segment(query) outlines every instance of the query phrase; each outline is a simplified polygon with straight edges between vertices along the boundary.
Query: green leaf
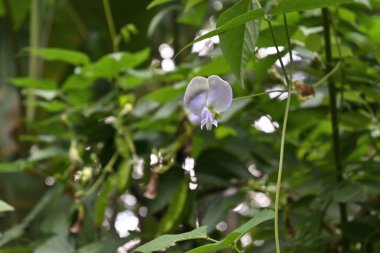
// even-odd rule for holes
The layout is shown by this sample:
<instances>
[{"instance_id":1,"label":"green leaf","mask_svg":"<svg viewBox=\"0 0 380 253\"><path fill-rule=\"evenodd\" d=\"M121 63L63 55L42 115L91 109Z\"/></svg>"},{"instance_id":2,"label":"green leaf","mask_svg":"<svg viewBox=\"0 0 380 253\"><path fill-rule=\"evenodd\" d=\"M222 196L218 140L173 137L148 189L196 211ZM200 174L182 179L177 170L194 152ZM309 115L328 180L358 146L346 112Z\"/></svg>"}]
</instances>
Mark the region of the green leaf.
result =
<instances>
[{"instance_id":1,"label":"green leaf","mask_svg":"<svg viewBox=\"0 0 380 253\"><path fill-rule=\"evenodd\" d=\"M205 0L188 0L185 7L185 12L188 12L190 8L191 8L196 5L202 2L203 1Z\"/></svg>"},{"instance_id":2,"label":"green leaf","mask_svg":"<svg viewBox=\"0 0 380 253\"><path fill-rule=\"evenodd\" d=\"M154 7L167 3L172 1L174 0L153 0L147 7L148 10L152 9Z\"/></svg>"},{"instance_id":3,"label":"green leaf","mask_svg":"<svg viewBox=\"0 0 380 253\"><path fill-rule=\"evenodd\" d=\"M0 201L0 212L13 211L14 211L14 207L13 207L5 202L1 200Z\"/></svg>"},{"instance_id":4,"label":"green leaf","mask_svg":"<svg viewBox=\"0 0 380 253\"><path fill-rule=\"evenodd\" d=\"M77 65L86 65L90 62L89 59L87 55L81 52L70 50L55 48L41 48L39 49L30 49L31 53L35 54L48 61L62 61L70 64Z\"/></svg>"},{"instance_id":5,"label":"green leaf","mask_svg":"<svg viewBox=\"0 0 380 253\"><path fill-rule=\"evenodd\" d=\"M79 73L88 78L114 78L118 76L122 72L128 69L134 68L144 62L148 58L150 54L150 50L148 48L135 53L124 52L120 52L109 54L103 57L93 64L87 66Z\"/></svg>"},{"instance_id":6,"label":"green leaf","mask_svg":"<svg viewBox=\"0 0 380 253\"><path fill-rule=\"evenodd\" d=\"M0 249L0 253L29 253L33 251L31 247L25 246L18 246L14 247L4 248Z\"/></svg>"},{"instance_id":7,"label":"green leaf","mask_svg":"<svg viewBox=\"0 0 380 253\"><path fill-rule=\"evenodd\" d=\"M173 229L177 224L180 220L183 213L186 209L185 210L186 201L188 198L188 185L186 180L182 180L173 196L173 198L165 215L162 219L159 224L159 229L160 233L166 233Z\"/></svg>"},{"instance_id":8,"label":"green leaf","mask_svg":"<svg viewBox=\"0 0 380 253\"><path fill-rule=\"evenodd\" d=\"M117 180L117 174L113 174L115 175L109 178L103 185L100 192L97 197L95 203L94 214L95 224L97 227L101 227L103 220L104 220L105 210L108 205L110 201L110 198L113 193L116 186Z\"/></svg>"},{"instance_id":9,"label":"green leaf","mask_svg":"<svg viewBox=\"0 0 380 253\"><path fill-rule=\"evenodd\" d=\"M140 246L133 251L135 252L148 253L161 250L166 248L170 246L174 243L176 243L182 241L194 239L205 239L208 237L207 234L207 226L201 226L201 227L185 233L173 235L169 234L158 237L150 242Z\"/></svg>"},{"instance_id":10,"label":"green leaf","mask_svg":"<svg viewBox=\"0 0 380 253\"><path fill-rule=\"evenodd\" d=\"M313 9L322 8L330 6L335 5L351 2L353 2L353 0L306 0L308 1L302 0L284 0L280 1L279 5L274 8L270 13L270 14L275 15L283 14L296 11L301 11Z\"/></svg>"},{"instance_id":11,"label":"green leaf","mask_svg":"<svg viewBox=\"0 0 380 253\"><path fill-rule=\"evenodd\" d=\"M0 163L0 173L15 172L17 172L25 170L30 164L28 161L20 160L16 161L7 163Z\"/></svg>"},{"instance_id":12,"label":"green leaf","mask_svg":"<svg viewBox=\"0 0 380 253\"><path fill-rule=\"evenodd\" d=\"M233 231L229 234L222 240L218 242L211 244L204 245L193 249L189 251L186 252L188 253L203 253L222 249L223 248L231 246L238 241L241 237L247 233L253 228L261 223L274 218L274 211L273 211L269 209L265 209L260 212L254 217L252 218L241 226Z\"/></svg>"},{"instance_id":13,"label":"green leaf","mask_svg":"<svg viewBox=\"0 0 380 253\"><path fill-rule=\"evenodd\" d=\"M249 21L255 20L256 19L263 18L265 13L263 9L259 9L245 12L245 13L235 17L228 21L224 24L217 28L197 38L190 43L188 44L177 53L176 56L195 43L203 40L220 34L237 27Z\"/></svg>"},{"instance_id":14,"label":"green leaf","mask_svg":"<svg viewBox=\"0 0 380 253\"><path fill-rule=\"evenodd\" d=\"M230 30L225 33L220 35L220 46L224 55L232 70L239 82L244 86L244 72L248 62L252 55L254 55L256 43L259 35L260 25L258 21L250 21L242 25ZM254 9L258 9L257 2L250 0L242 0L229 9L222 13L217 22L217 27L221 27L227 23L232 19Z\"/></svg>"},{"instance_id":15,"label":"green leaf","mask_svg":"<svg viewBox=\"0 0 380 253\"><path fill-rule=\"evenodd\" d=\"M28 88L43 89L48 90L52 90L56 89L57 86L55 82L51 80L36 79L30 78L13 78L9 81L13 84L18 87Z\"/></svg>"},{"instance_id":16,"label":"green leaf","mask_svg":"<svg viewBox=\"0 0 380 253\"><path fill-rule=\"evenodd\" d=\"M62 193L62 189L64 189L60 186L56 186L56 187L45 193L45 194L41 199L23 220L20 224L9 229L4 232L0 238L0 247L1 247L6 244L10 241L15 239L19 237L23 234L24 230L28 225L37 215L41 213L46 206L54 199L61 195Z\"/></svg>"}]
</instances>

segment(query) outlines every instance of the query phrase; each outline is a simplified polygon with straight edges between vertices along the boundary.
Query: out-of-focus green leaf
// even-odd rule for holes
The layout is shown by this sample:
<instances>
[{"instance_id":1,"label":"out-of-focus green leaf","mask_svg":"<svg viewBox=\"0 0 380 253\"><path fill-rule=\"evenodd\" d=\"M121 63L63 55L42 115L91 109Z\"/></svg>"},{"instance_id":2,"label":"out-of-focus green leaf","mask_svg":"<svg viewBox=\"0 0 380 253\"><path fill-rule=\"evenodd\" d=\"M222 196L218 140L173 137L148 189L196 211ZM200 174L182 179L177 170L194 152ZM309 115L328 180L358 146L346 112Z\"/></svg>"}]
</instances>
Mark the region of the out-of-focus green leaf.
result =
<instances>
[{"instance_id":1,"label":"out-of-focus green leaf","mask_svg":"<svg viewBox=\"0 0 380 253\"><path fill-rule=\"evenodd\" d=\"M24 232L24 230L35 217L42 212L45 207L55 198L61 194L62 194L62 189L64 189L60 186L57 186L45 193L45 194L41 199L36 205L23 220L20 224L5 231L0 238L0 247L1 247L11 241L21 236Z\"/></svg>"},{"instance_id":2,"label":"out-of-focus green leaf","mask_svg":"<svg viewBox=\"0 0 380 253\"><path fill-rule=\"evenodd\" d=\"M301 11L320 8L341 4L345 3L354 2L353 0L310 0L306 1L302 0L283 0L281 1L280 1L279 5L274 8L270 13L270 14L275 15L284 14L290 12L297 11Z\"/></svg>"},{"instance_id":3,"label":"out-of-focus green leaf","mask_svg":"<svg viewBox=\"0 0 380 253\"><path fill-rule=\"evenodd\" d=\"M56 89L57 86L55 82L51 80L36 79L30 78L13 78L9 81L12 83L16 86L19 87L28 88L41 89L52 90Z\"/></svg>"},{"instance_id":4,"label":"out-of-focus green leaf","mask_svg":"<svg viewBox=\"0 0 380 253\"><path fill-rule=\"evenodd\" d=\"M230 211L240 203L244 201L246 194L242 193L243 192L239 192L230 196L214 195L212 201L206 199L207 203L207 211L202 219L202 224L207 225L208 227L208 232L212 232L216 229L216 225L220 222L224 220L226 214Z\"/></svg>"},{"instance_id":5,"label":"out-of-focus green leaf","mask_svg":"<svg viewBox=\"0 0 380 253\"><path fill-rule=\"evenodd\" d=\"M149 253L167 248L168 247L175 243L182 241L194 239L205 239L208 237L207 234L206 229L207 231L207 226L202 226L189 232L173 235L169 234L160 236L146 244L140 246L134 250L134 252Z\"/></svg>"},{"instance_id":6,"label":"out-of-focus green leaf","mask_svg":"<svg viewBox=\"0 0 380 253\"><path fill-rule=\"evenodd\" d=\"M274 213L273 211L269 209L265 209L260 212L247 222L227 235L224 239L218 242L211 244L209 244L198 247L186 252L187 253L204 253L212 251L219 250L223 248L231 246L238 241L241 237L247 233L253 228L258 225L268 220L270 220L274 218Z\"/></svg>"},{"instance_id":7,"label":"out-of-focus green leaf","mask_svg":"<svg viewBox=\"0 0 380 253\"><path fill-rule=\"evenodd\" d=\"M149 99L158 103L162 103L167 102L183 94L185 87L184 85L177 85L175 86L165 87L152 92L145 96L144 95L144 99Z\"/></svg>"},{"instance_id":8,"label":"out-of-focus green leaf","mask_svg":"<svg viewBox=\"0 0 380 253\"><path fill-rule=\"evenodd\" d=\"M185 12L189 11L189 9L198 4L202 2L203 1L205 0L188 0L185 7Z\"/></svg>"},{"instance_id":9,"label":"out-of-focus green leaf","mask_svg":"<svg viewBox=\"0 0 380 253\"><path fill-rule=\"evenodd\" d=\"M243 25L227 31L220 35L220 45L224 55L231 69L240 83L244 86L244 72L249 59L251 58L255 51L256 43L258 39L260 28L260 22L255 20L247 22ZM258 4L254 1L248 0L242 0L222 13L218 19L217 24L217 28L227 24L231 20L253 10L259 10Z\"/></svg>"},{"instance_id":10,"label":"out-of-focus green leaf","mask_svg":"<svg viewBox=\"0 0 380 253\"><path fill-rule=\"evenodd\" d=\"M148 58L150 53L150 49L145 49L135 53L123 52L118 52L106 55L100 59L96 62L85 67L81 70L80 74L88 78L115 78L124 71L137 66L144 62Z\"/></svg>"},{"instance_id":11,"label":"out-of-focus green leaf","mask_svg":"<svg viewBox=\"0 0 380 253\"><path fill-rule=\"evenodd\" d=\"M333 196L335 201L338 202L346 202L351 199L352 199L357 196L364 191L364 188L361 184L353 182L345 182L345 183L337 188L334 192Z\"/></svg>"},{"instance_id":12,"label":"out-of-focus green leaf","mask_svg":"<svg viewBox=\"0 0 380 253\"><path fill-rule=\"evenodd\" d=\"M19 160L17 161L6 163L0 163L0 173L13 172L17 172L25 170L30 164L30 162L23 160Z\"/></svg>"},{"instance_id":13,"label":"out-of-focus green leaf","mask_svg":"<svg viewBox=\"0 0 380 253\"><path fill-rule=\"evenodd\" d=\"M217 148L213 148L204 150L199 157L197 162L196 169L198 176L200 182L209 185L219 185L220 182L227 182L233 178L237 178L248 179L250 175L245 165L239 158L239 157L225 150Z\"/></svg>"},{"instance_id":14,"label":"out-of-focus green leaf","mask_svg":"<svg viewBox=\"0 0 380 253\"><path fill-rule=\"evenodd\" d=\"M32 252L32 248L27 246L17 246L19 247L14 247L4 248L0 249L0 253L28 253Z\"/></svg>"},{"instance_id":15,"label":"out-of-focus green leaf","mask_svg":"<svg viewBox=\"0 0 380 253\"><path fill-rule=\"evenodd\" d=\"M61 252L69 253L73 253L75 252L74 245L72 245L69 241L67 237L59 235L50 238L42 244L37 247L33 252L38 253L63 253Z\"/></svg>"},{"instance_id":16,"label":"out-of-focus green leaf","mask_svg":"<svg viewBox=\"0 0 380 253\"><path fill-rule=\"evenodd\" d=\"M186 210L185 206L188 198L188 184L186 180L182 180L173 196L172 202L170 204L168 209L159 224L159 229L160 233L166 233L170 231L174 228L174 226L178 224L182 215Z\"/></svg>"},{"instance_id":17,"label":"out-of-focus green leaf","mask_svg":"<svg viewBox=\"0 0 380 253\"><path fill-rule=\"evenodd\" d=\"M103 253L107 251L107 243L109 242L102 241L98 241L84 246L80 248L77 252L78 253Z\"/></svg>"},{"instance_id":18,"label":"out-of-focus green leaf","mask_svg":"<svg viewBox=\"0 0 380 253\"><path fill-rule=\"evenodd\" d=\"M14 211L14 207L13 207L5 202L1 200L0 201L0 212L13 211Z\"/></svg>"},{"instance_id":19,"label":"out-of-focus green leaf","mask_svg":"<svg viewBox=\"0 0 380 253\"><path fill-rule=\"evenodd\" d=\"M147 7L148 10L153 8L154 7L167 3L172 1L174 0L152 0L150 4Z\"/></svg>"},{"instance_id":20,"label":"out-of-focus green leaf","mask_svg":"<svg viewBox=\"0 0 380 253\"><path fill-rule=\"evenodd\" d=\"M81 52L71 50L56 48L40 48L36 49L29 49L32 53L37 55L45 60L52 61L60 61L75 65L87 65L90 61L87 55Z\"/></svg>"},{"instance_id":21,"label":"out-of-focus green leaf","mask_svg":"<svg viewBox=\"0 0 380 253\"><path fill-rule=\"evenodd\" d=\"M108 179L103 185L98 196L97 197L95 203L94 215L95 223L97 227L101 227L103 220L104 220L105 210L109 203L111 194L112 194L117 182L117 178L114 176L112 176L108 178Z\"/></svg>"}]
</instances>

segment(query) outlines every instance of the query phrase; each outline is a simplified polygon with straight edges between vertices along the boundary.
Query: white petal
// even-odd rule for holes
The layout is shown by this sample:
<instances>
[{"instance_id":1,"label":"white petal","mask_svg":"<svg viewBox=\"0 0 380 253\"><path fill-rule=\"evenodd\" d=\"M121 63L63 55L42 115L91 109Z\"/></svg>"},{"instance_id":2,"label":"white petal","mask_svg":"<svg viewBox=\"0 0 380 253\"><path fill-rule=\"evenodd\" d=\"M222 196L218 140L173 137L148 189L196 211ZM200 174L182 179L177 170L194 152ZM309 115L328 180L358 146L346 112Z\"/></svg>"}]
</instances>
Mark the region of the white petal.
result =
<instances>
[{"instance_id":1,"label":"white petal","mask_svg":"<svg viewBox=\"0 0 380 253\"><path fill-rule=\"evenodd\" d=\"M201 118L201 129L203 129L203 126L206 125L206 129L209 130L211 130L213 124L216 128L218 125L218 123L216 119L215 118L214 114L206 107L204 107L202 111Z\"/></svg>"},{"instance_id":2,"label":"white petal","mask_svg":"<svg viewBox=\"0 0 380 253\"><path fill-rule=\"evenodd\" d=\"M202 110L205 105L206 105L209 87L206 78L198 76L192 79L187 87L184 97L184 103L185 107L189 109L192 113L198 116L201 116Z\"/></svg>"},{"instance_id":3,"label":"white petal","mask_svg":"<svg viewBox=\"0 0 380 253\"><path fill-rule=\"evenodd\" d=\"M232 102L232 89L229 83L223 80L218 76L214 75L208 77L209 91L208 99L207 100L207 104L211 106L218 113L226 111L230 106Z\"/></svg>"}]
</instances>

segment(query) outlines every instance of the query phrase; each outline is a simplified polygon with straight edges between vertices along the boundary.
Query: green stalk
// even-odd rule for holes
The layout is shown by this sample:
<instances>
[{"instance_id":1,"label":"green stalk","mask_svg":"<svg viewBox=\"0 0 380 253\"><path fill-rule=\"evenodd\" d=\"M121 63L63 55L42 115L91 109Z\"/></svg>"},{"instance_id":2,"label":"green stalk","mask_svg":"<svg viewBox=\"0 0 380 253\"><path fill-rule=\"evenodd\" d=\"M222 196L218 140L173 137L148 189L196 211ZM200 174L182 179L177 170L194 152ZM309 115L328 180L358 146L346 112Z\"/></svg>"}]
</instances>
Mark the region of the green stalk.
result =
<instances>
[{"instance_id":1,"label":"green stalk","mask_svg":"<svg viewBox=\"0 0 380 253\"><path fill-rule=\"evenodd\" d=\"M259 93L249 95L241 97L234 98L233 101L246 99L248 98L264 95L277 92L287 92L287 90L271 90L271 91Z\"/></svg>"},{"instance_id":2,"label":"green stalk","mask_svg":"<svg viewBox=\"0 0 380 253\"><path fill-rule=\"evenodd\" d=\"M278 212L279 208L279 203L280 191L282 175L283 168L284 152L286 133L287 124L290 106L291 96L291 87L292 86L288 85L288 95L286 103L285 114L284 112L283 126L281 136L280 151L280 155L278 173L276 188L275 199L275 216L274 223L275 233L276 253L280 253L279 226L279 222L278 218L279 216Z\"/></svg>"},{"instance_id":3,"label":"green stalk","mask_svg":"<svg viewBox=\"0 0 380 253\"><path fill-rule=\"evenodd\" d=\"M31 0L30 29L30 40L29 45L31 49L29 55L29 70L28 70L30 78L38 78L38 66L37 62L38 60L36 55L32 53L33 49L38 48L39 38L39 26L38 22L39 12L39 0ZM29 123L33 122L35 115L35 95L31 89L27 89L26 106L26 121Z\"/></svg>"},{"instance_id":4,"label":"green stalk","mask_svg":"<svg viewBox=\"0 0 380 253\"><path fill-rule=\"evenodd\" d=\"M108 0L103 0L103 4L106 17L111 40L113 52L117 52L118 50L118 43L116 39L116 31L113 19L111 10L110 5Z\"/></svg>"},{"instance_id":5,"label":"green stalk","mask_svg":"<svg viewBox=\"0 0 380 253\"><path fill-rule=\"evenodd\" d=\"M279 230L279 203L281 183L283 167L284 159L284 151L285 147L286 131L289 113L290 107L292 86L292 82L287 75L285 67L282 61L281 57L276 40L274 34L270 19L267 19L272 37L278 56L285 79L286 80L288 95L286 103L281 136L280 150L280 154L278 172L276 187L275 198L275 214L274 223L275 237L276 253L280 253L281 251L280 245ZM284 19L286 30L288 45L290 53L291 67L291 73L293 66L293 60L290 41L290 38L285 15L284 14Z\"/></svg>"},{"instance_id":6,"label":"green stalk","mask_svg":"<svg viewBox=\"0 0 380 253\"><path fill-rule=\"evenodd\" d=\"M328 81L329 95L329 100L331 116L331 120L333 143L333 151L335 167L336 180L340 184L343 180L343 165L340 146L339 133L338 113L337 106L337 102L336 98L337 94L335 83L333 79L329 77ZM322 9L323 16L324 38L325 45L326 65L326 73L331 72L332 68L332 52L331 47L330 22L329 12L327 8ZM347 216L346 205L343 203L339 203L339 207L341 224L345 224L347 221ZM349 242L345 236L343 236L343 249L348 251L349 247Z\"/></svg>"},{"instance_id":7,"label":"green stalk","mask_svg":"<svg viewBox=\"0 0 380 253\"><path fill-rule=\"evenodd\" d=\"M281 67L282 70L287 84L287 86L292 86L287 74L285 67L283 62L279 51L277 42L275 38L273 29L270 18L267 19L267 20L270 30L273 42L275 46L277 52Z\"/></svg>"},{"instance_id":8,"label":"green stalk","mask_svg":"<svg viewBox=\"0 0 380 253\"><path fill-rule=\"evenodd\" d=\"M289 49L290 61L289 79L292 81L293 81L293 70L294 66L293 61L293 57L291 44L289 32L287 21L286 14L283 15L285 29L287 37L287 41Z\"/></svg>"}]
</instances>

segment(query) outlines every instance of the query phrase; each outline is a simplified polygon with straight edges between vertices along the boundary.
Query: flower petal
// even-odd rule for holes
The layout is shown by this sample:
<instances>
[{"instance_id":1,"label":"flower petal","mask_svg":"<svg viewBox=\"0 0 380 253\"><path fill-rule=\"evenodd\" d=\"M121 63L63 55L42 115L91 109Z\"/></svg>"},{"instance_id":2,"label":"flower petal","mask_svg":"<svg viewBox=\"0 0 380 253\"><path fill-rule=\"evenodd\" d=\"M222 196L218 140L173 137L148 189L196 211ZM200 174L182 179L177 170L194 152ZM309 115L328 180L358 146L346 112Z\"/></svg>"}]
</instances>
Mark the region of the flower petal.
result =
<instances>
[{"instance_id":1,"label":"flower petal","mask_svg":"<svg viewBox=\"0 0 380 253\"><path fill-rule=\"evenodd\" d=\"M209 87L206 78L198 76L192 79L187 87L184 97L184 103L185 107L189 109L192 113L198 116L201 116L202 110L205 105L206 105Z\"/></svg>"},{"instance_id":2,"label":"flower petal","mask_svg":"<svg viewBox=\"0 0 380 253\"><path fill-rule=\"evenodd\" d=\"M211 130L213 124L216 128L218 125L218 123L216 119L215 118L214 114L206 107L204 107L202 111L201 118L201 130L205 124L206 125L206 129L209 130Z\"/></svg>"},{"instance_id":3,"label":"flower petal","mask_svg":"<svg viewBox=\"0 0 380 253\"><path fill-rule=\"evenodd\" d=\"M232 89L229 83L223 80L218 76L214 75L208 77L209 91L207 102L207 104L211 106L216 112L220 113L226 111L230 106L232 102Z\"/></svg>"}]
</instances>

